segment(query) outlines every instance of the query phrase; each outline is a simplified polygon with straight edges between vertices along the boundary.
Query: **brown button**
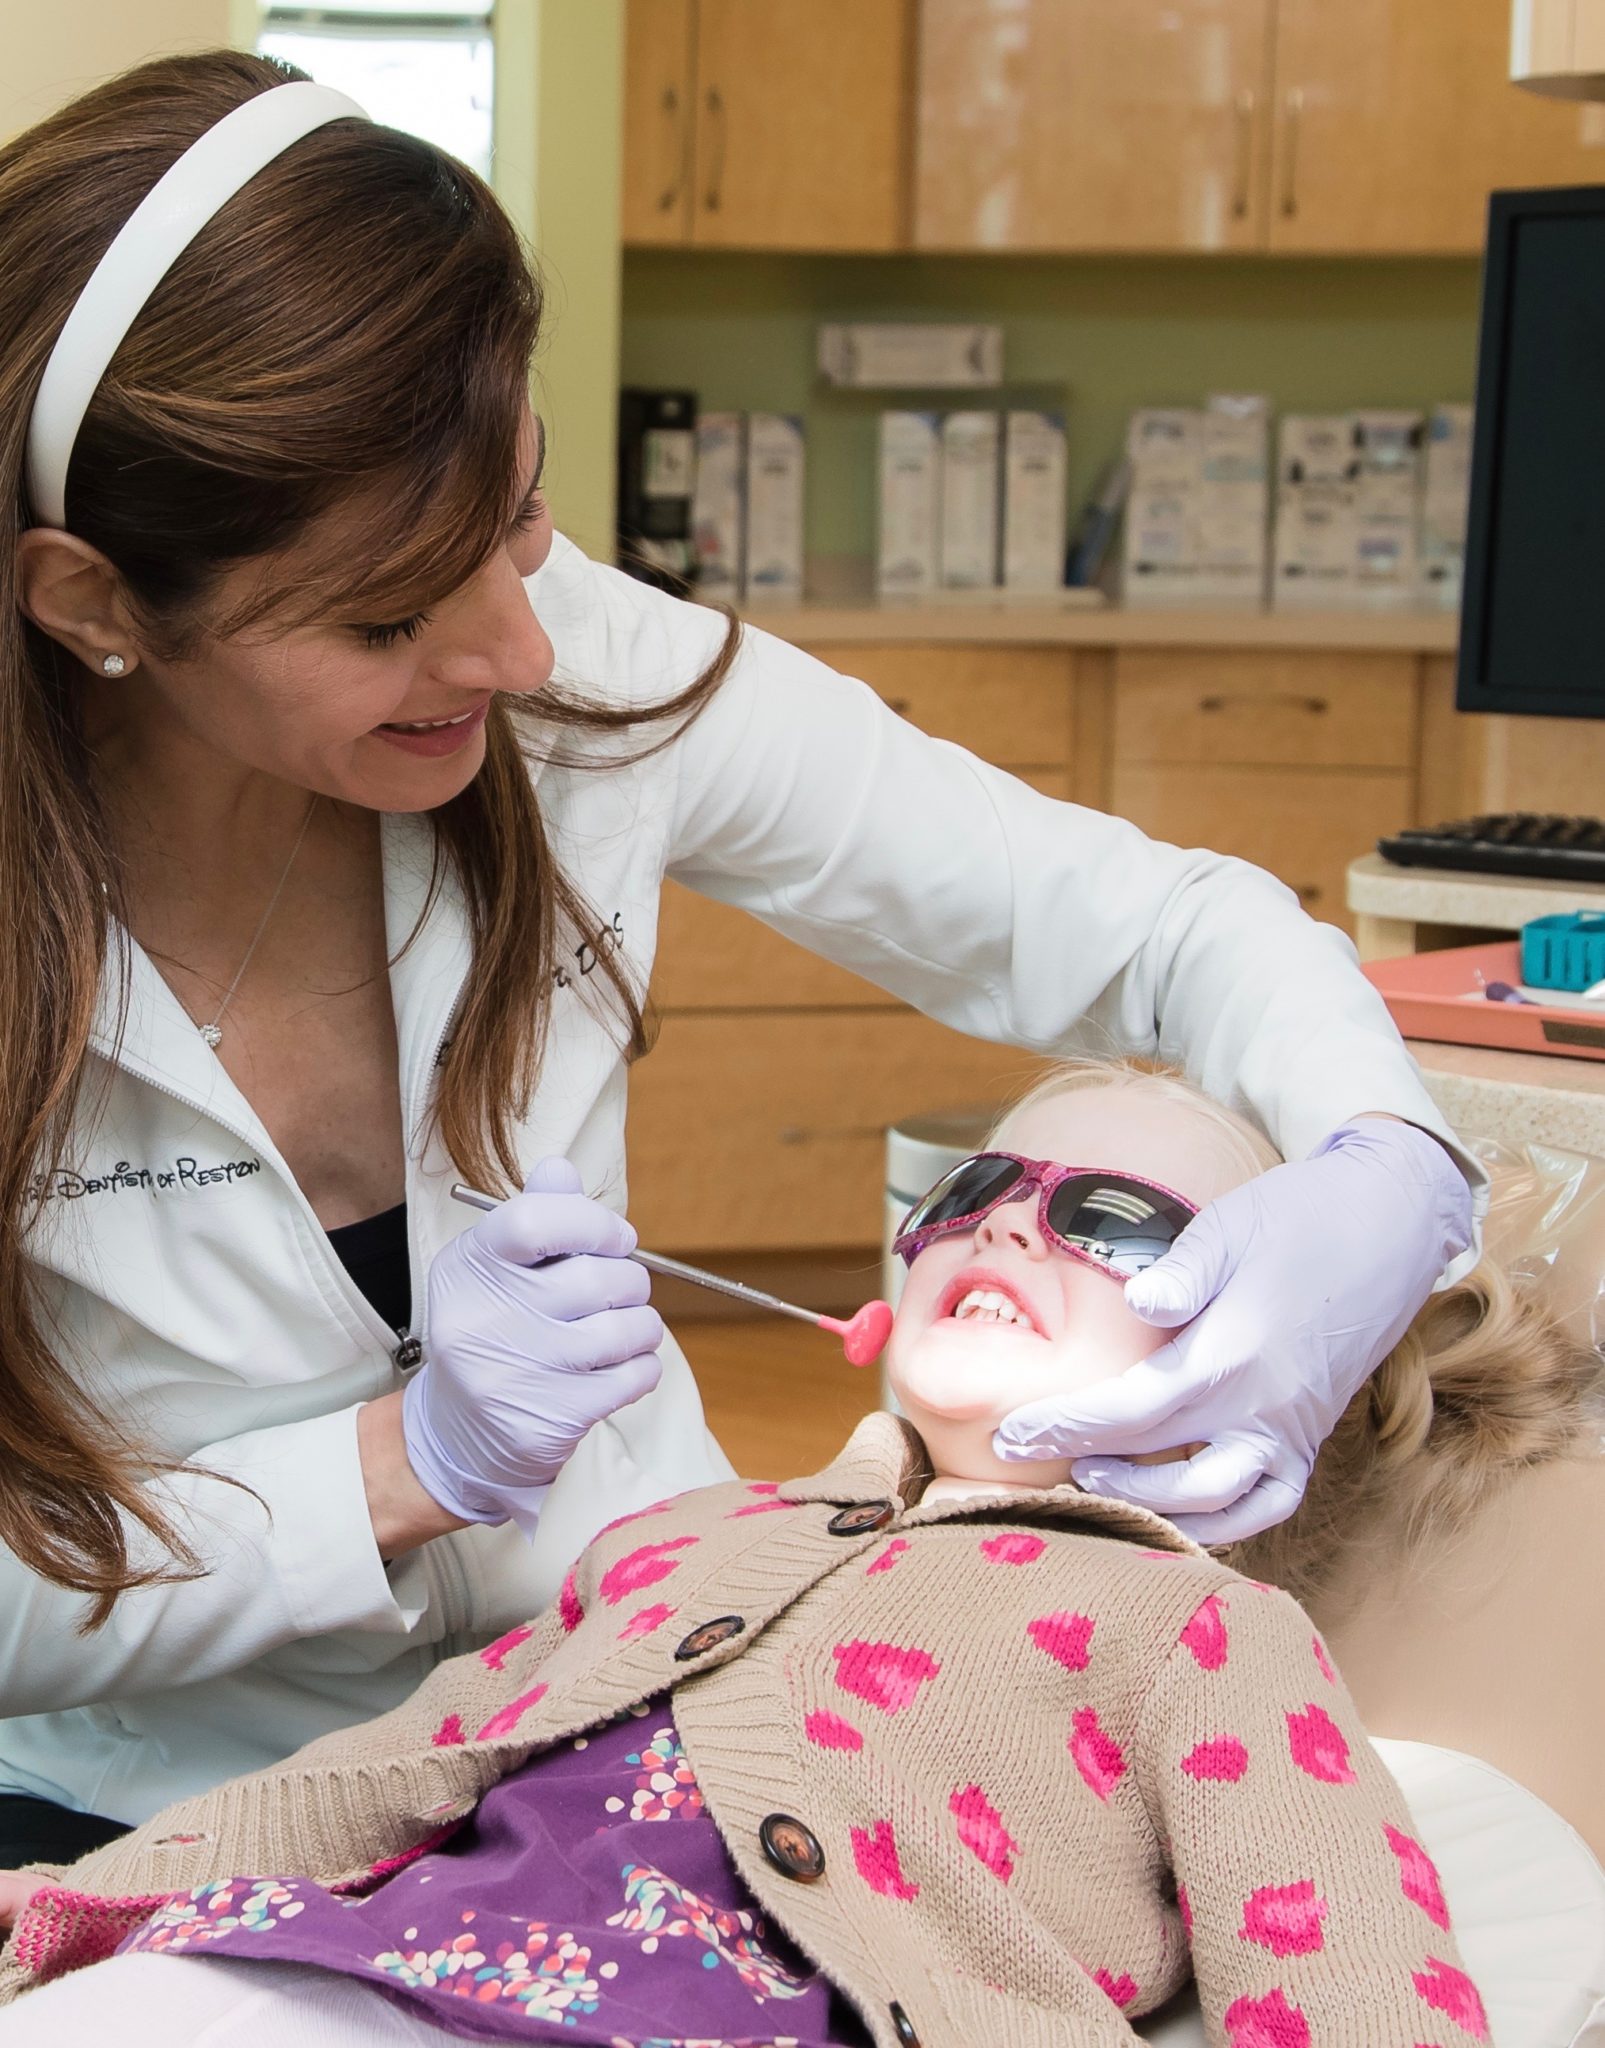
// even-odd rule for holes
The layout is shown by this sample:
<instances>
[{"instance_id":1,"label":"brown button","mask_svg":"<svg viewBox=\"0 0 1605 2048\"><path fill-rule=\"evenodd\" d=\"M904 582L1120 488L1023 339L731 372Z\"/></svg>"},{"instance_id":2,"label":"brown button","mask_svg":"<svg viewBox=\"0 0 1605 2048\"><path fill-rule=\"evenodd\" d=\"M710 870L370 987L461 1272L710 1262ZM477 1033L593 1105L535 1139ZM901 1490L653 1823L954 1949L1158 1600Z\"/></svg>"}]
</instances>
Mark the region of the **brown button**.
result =
<instances>
[{"instance_id":1,"label":"brown button","mask_svg":"<svg viewBox=\"0 0 1605 2048\"><path fill-rule=\"evenodd\" d=\"M676 1661L691 1661L718 1647L743 1632L746 1624L740 1616L726 1615L709 1621L692 1630L680 1643L674 1653Z\"/></svg>"},{"instance_id":2,"label":"brown button","mask_svg":"<svg viewBox=\"0 0 1605 2048\"><path fill-rule=\"evenodd\" d=\"M815 1835L799 1819L780 1813L771 1813L759 1824L760 1845L768 1861L785 1876L800 1882L814 1882L824 1873L825 1861L823 1849Z\"/></svg>"},{"instance_id":3,"label":"brown button","mask_svg":"<svg viewBox=\"0 0 1605 2048\"><path fill-rule=\"evenodd\" d=\"M896 1508L891 1500L876 1500L845 1507L832 1517L826 1528L832 1535L849 1536L875 1532L887 1526L895 1518Z\"/></svg>"},{"instance_id":4,"label":"brown button","mask_svg":"<svg viewBox=\"0 0 1605 2048\"><path fill-rule=\"evenodd\" d=\"M902 2048L920 2048L920 2039L913 2025L899 2003L893 2002L889 2008L889 2015L898 2040L902 2044Z\"/></svg>"}]
</instances>

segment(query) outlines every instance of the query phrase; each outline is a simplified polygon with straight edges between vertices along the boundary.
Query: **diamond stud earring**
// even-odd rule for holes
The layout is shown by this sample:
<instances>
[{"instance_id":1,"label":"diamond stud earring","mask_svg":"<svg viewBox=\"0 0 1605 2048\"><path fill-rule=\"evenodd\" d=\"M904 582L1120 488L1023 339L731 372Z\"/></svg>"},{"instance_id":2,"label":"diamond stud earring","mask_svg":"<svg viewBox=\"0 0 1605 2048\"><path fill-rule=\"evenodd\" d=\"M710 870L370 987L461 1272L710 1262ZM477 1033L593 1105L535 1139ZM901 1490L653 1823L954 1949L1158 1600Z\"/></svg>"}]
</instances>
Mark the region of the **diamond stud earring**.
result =
<instances>
[{"instance_id":1,"label":"diamond stud earring","mask_svg":"<svg viewBox=\"0 0 1605 2048\"><path fill-rule=\"evenodd\" d=\"M112 653L104 657L101 664L103 674L109 678L121 677L126 671L127 663L122 654Z\"/></svg>"}]
</instances>

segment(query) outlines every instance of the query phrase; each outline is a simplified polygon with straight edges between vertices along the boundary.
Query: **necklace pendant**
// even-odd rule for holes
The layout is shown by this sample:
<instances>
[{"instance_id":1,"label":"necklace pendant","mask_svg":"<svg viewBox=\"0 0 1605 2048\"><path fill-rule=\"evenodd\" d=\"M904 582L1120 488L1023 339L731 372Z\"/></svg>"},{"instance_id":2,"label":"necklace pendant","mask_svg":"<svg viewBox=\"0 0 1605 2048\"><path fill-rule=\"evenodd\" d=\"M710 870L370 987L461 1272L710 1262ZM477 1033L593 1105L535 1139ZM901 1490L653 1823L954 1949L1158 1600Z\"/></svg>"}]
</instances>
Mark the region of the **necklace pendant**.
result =
<instances>
[{"instance_id":1,"label":"necklace pendant","mask_svg":"<svg viewBox=\"0 0 1605 2048\"><path fill-rule=\"evenodd\" d=\"M210 1048L214 1049L220 1044L222 1036L222 1030L219 1024L213 1022L198 1027L200 1036L205 1044Z\"/></svg>"}]
</instances>

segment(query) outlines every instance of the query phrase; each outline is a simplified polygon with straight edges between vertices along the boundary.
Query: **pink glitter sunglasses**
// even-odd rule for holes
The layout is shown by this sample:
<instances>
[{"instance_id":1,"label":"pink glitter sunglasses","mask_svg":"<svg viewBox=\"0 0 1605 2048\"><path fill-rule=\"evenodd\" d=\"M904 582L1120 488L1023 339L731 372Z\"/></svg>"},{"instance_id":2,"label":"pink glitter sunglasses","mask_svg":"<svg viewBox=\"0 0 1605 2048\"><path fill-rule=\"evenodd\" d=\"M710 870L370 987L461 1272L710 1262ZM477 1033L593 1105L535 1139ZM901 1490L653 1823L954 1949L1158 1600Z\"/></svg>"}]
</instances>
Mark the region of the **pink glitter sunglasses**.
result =
<instances>
[{"instance_id":1,"label":"pink glitter sunglasses","mask_svg":"<svg viewBox=\"0 0 1605 2048\"><path fill-rule=\"evenodd\" d=\"M949 1171L908 1213L892 1249L909 1265L937 1237L976 1227L994 1208L1038 1192L1038 1229L1057 1250L1123 1282L1162 1258L1198 1212L1193 1204L1162 1185L1119 1171L1036 1160L998 1150L976 1154Z\"/></svg>"}]
</instances>

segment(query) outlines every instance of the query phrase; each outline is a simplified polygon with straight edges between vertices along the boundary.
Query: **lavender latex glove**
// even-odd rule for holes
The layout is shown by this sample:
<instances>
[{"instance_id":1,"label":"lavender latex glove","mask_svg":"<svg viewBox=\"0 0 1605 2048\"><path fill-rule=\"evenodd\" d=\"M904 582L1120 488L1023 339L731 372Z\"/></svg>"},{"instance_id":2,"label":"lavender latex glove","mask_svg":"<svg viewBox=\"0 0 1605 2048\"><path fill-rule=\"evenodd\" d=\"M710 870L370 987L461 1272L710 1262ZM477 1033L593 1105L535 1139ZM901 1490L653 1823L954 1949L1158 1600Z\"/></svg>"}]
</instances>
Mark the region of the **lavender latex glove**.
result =
<instances>
[{"instance_id":1,"label":"lavender latex glove","mask_svg":"<svg viewBox=\"0 0 1605 2048\"><path fill-rule=\"evenodd\" d=\"M428 1273L428 1361L404 1390L403 1431L409 1462L424 1489L449 1512L472 1523L514 1522L533 1534L546 1492L581 1439L597 1423L653 1390L660 1376L661 1319L649 1305L650 1275L629 1258L637 1237L625 1219L583 1195L580 1176L566 1159L546 1159L535 1167L523 1189L439 1251Z\"/></svg>"},{"instance_id":2,"label":"lavender latex glove","mask_svg":"<svg viewBox=\"0 0 1605 2048\"><path fill-rule=\"evenodd\" d=\"M1451 1261L1473 1240L1470 1187L1446 1148L1415 1126L1367 1116L1338 1128L1303 1162L1284 1164L1242 1185L1205 1208L1162 1260L1126 1283L1126 1301L1145 1322L1180 1333L1145 1360L1077 1395L1030 1403L1005 1418L993 1442L1000 1458L1075 1460L1071 1475L1085 1490L1151 1507L1203 1545L1241 1540L1288 1517L1302 1498L1317 1453L1354 1394L1401 1337ZM1130 1458L1194 1443L1205 1446L1184 1462L1138 1467Z\"/></svg>"}]
</instances>

